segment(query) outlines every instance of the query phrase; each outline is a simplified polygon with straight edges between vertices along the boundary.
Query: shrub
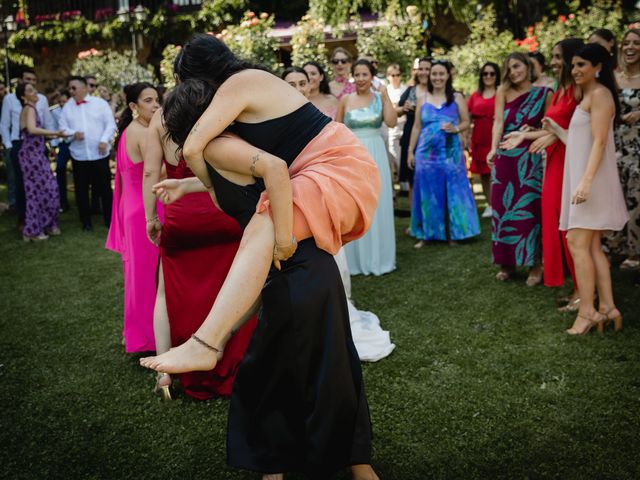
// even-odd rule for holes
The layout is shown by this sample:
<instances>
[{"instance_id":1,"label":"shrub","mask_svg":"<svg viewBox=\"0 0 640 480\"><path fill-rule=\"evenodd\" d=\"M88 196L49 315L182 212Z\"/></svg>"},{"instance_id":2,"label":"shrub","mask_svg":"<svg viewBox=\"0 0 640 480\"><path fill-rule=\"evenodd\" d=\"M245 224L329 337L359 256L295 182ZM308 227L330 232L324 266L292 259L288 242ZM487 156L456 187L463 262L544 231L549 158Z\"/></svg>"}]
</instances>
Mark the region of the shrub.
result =
<instances>
[{"instance_id":1,"label":"shrub","mask_svg":"<svg viewBox=\"0 0 640 480\"><path fill-rule=\"evenodd\" d=\"M307 13L297 24L291 39L292 54L291 55L292 64L299 67L308 61L315 61L319 63L324 67L325 71L329 71L328 52L325 43L324 23Z\"/></svg>"}]
</instances>

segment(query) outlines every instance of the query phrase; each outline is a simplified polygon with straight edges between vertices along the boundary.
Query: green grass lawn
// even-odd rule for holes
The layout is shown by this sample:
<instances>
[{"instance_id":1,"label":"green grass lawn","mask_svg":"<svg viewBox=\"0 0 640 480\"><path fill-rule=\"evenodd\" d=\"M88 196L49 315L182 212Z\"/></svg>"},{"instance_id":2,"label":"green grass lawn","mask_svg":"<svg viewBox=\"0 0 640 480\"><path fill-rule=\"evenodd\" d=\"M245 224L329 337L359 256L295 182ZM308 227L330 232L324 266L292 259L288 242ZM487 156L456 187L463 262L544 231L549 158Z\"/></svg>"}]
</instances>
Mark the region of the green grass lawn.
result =
<instances>
[{"instance_id":1,"label":"green grass lawn","mask_svg":"<svg viewBox=\"0 0 640 480\"><path fill-rule=\"evenodd\" d=\"M614 269L615 293L626 324L623 333L572 338L563 333L574 319L556 312L554 299L564 290L524 286L525 272L516 280L503 284L493 280L496 269L490 262L490 224L484 219L481 239L460 246L428 245L418 252L412 248L414 242L403 234L409 219L397 219L398 269L390 275L353 279L353 296L359 308L376 312L398 348L388 359L363 366L374 429L374 464L383 480L508 478L513 479L640 479L640 289L631 285L632 274ZM0 479L257 479L257 474L229 470L225 465L225 434L228 400L197 402L183 396L166 404L153 395L154 374L138 366L138 356L124 354L121 342L123 283L119 257L103 248L107 231L96 216L94 233L82 233L75 210L61 217L62 236L40 244L24 244L15 228L15 216L0 216Z\"/></svg>"}]
</instances>

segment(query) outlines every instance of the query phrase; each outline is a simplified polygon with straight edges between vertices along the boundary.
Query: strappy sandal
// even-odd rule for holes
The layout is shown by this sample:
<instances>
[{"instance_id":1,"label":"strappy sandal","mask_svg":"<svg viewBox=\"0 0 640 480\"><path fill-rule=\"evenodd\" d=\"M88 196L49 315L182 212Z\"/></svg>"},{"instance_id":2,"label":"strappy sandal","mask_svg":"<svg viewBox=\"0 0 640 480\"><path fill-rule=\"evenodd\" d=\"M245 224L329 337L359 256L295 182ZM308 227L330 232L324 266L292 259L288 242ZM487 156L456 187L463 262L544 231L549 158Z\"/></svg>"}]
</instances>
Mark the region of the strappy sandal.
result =
<instances>
[{"instance_id":1,"label":"strappy sandal","mask_svg":"<svg viewBox=\"0 0 640 480\"><path fill-rule=\"evenodd\" d=\"M495 276L496 280L503 282L505 282L510 279L510 274L509 272L504 270L500 270Z\"/></svg>"},{"instance_id":2,"label":"strappy sandal","mask_svg":"<svg viewBox=\"0 0 640 480\"><path fill-rule=\"evenodd\" d=\"M598 312L605 316L605 321L598 324L598 333L604 333L605 329L609 323L613 323L614 327L614 332L620 332L623 327L622 315L618 309L614 307L605 312ZM615 316L609 316L613 311L617 311L619 313Z\"/></svg>"},{"instance_id":3,"label":"strappy sandal","mask_svg":"<svg viewBox=\"0 0 640 480\"><path fill-rule=\"evenodd\" d=\"M640 259L628 258L627 257L620 265L620 269L625 270L635 270L639 268L640 268Z\"/></svg>"},{"instance_id":4,"label":"strappy sandal","mask_svg":"<svg viewBox=\"0 0 640 480\"><path fill-rule=\"evenodd\" d=\"M569 335L585 335L590 332L593 327L597 326L599 330L606 321L607 317L599 312L596 311L594 315L599 315L598 319L594 320L593 318L589 318L579 314L578 313L577 318L581 318L588 321L587 325L581 330L576 330L573 325L570 329L564 331Z\"/></svg>"},{"instance_id":5,"label":"strappy sandal","mask_svg":"<svg viewBox=\"0 0 640 480\"><path fill-rule=\"evenodd\" d=\"M171 389L172 382L169 374L162 372L158 372L156 379L156 384L154 389L154 393L160 395L163 401L168 401L172 400ZM166 378L170 379L168 384L161 385L161 382Z\"/></svg>"},{"instance_id":6,"label":"strappy sandal","mask_svg":"<svg viewBox=\"0 0 640 480\"><path fill-rule=\"evenodd\" d=\"M559 313L574 313L578 311L580 302L580 297L576 298L576 299L557 309Z\"/></svg>"}]
</instances>

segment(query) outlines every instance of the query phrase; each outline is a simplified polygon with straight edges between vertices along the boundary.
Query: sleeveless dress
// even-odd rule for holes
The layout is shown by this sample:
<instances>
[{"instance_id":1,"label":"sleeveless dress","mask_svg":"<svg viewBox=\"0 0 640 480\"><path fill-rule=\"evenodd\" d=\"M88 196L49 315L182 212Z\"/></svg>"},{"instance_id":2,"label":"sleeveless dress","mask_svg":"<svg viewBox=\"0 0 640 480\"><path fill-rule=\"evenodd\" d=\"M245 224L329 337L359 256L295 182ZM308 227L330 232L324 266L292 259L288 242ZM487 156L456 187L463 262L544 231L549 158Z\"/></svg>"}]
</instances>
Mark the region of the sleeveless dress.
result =
<instances>
[{"instance_id":1,"label":"sleeveless dress","mask_svg":"<svg viewBox=\"0 0 640 480\"><path fill-rule=\"evenodd\" d=\"M531 141L523 141L517 148L510 150L497 150L492 175L492 246L493 262L498 265L513 266L535 266L540 260L541 210L540 203L543 171L541 154L532 154L528 151ZM516 131L526 125L536 128L540 127L546 99L549 89L545 87L532 87L529 92L524 93L505 105L504 116L504 134Z\"/></svg>"},{"instance_id":2,"label":"sleeveless dress","mask_svg":"<svg viewBox=\"0 0 640 480\"><path fill-rule=\"evenodd\" d=\"M562 187L565 164L566 147L562 141L558 140L546 149L547 158L541 195L542 231L542 248L544 271L544 286L560 286L564 285L565 270L564 265L566 264L573 279L574 285L577 285L572 257L567 244L566 233L559 230L559 222L562 203ZM545 115L555 121L562 129L567 129L577 105L574 94L573 86L562 93L560 88L555 92L550 105Z\"/></svg>"},{"instance_id":3,"label":"sleeveless dress","mask_svg":"<svg viewBox=\"0 0 640 480\"><path fill-rule=\"evenodd\" d=\"M383 119L382 102L380 94L375 92L371 102L367 107L351 110L345 113L344 124L351 129L373 157L379 170L382 184L381 193L373 222L368 232L360 239L347 245L345 251L351 275L364 274L381 275L393 271L396 267L396 248L391 171L386 147L380 131Z\"/></svg>"},{"instance_id":4,"label":"sleeveless dress","mask_svg":"<svg viewBox=\"0 0 640 480\"><path fill-rule=\"evenodd\" d=\"M58 227L59 204L59 195L56 181L45 153L44 136L40 135L31 135L25 127L22 131L22 144L18 153L18 160L23 176L26 205L23 235L28 236L37 236L45 233L49 230ZM37 128L43 128L42 122L35 108L36 124ZM25 108L34 108L28 104Z\"/></svg>"},{"instance_id":5,"label":"sleeveless dress","mask_svg":"<svg viewBox=\"0 0 640 480\"><path fill-rule=\"evenodd\" d=\"M116 154L116 165L110 227L105 247L121 255L124 274L124 325L123 332L126 353L156 350L153 322L153 315L156 297L159 254L158 248L149 241L146 235L146 223L142 191L142 183L144 166L143 162L133 163L128 156L126 149L126 140L127 130L125 129L120 138ZM159 217L163 213L159 205Z\"/></svg>"},{"instance_id":6,"label":"sleeveless dress","mask_svg":"<svg viewBox=\"0 0 640 480\"><path fill-rule=\"evenodd\" d=\"M442 123L449 122L456 126L459 122L459 113L456 101L438 107L428 102L423 103L421 113L422 127L415 153L415 168L413 192L411 224L411 235L422 240L447 240L447 230L451 240L462 240L480 234L480 229L476 206L467 176L466 163L459 134L448 134L441 129Z\"/></svg>"},{"instance_id":7,"label":"sleeveless dress","mask_svg":"<svg viewBox=\"0 0 640 480\"><path fill-rule=\"evenodd\" d=\"M640 255L640 121L632 125L622 124L618 125L615 134L616 149L618 170L630 219L626 226L619 232L605 238L605 243L610 253L620 254L628 257ZM619 96L622 114L640 110L640 88L626 88L619 91Z\"/></svg>"},{"instance_id":8,"label":"sleeveless dress","mask_svg":"<svg viewBox=\"0 0 640 480\"><path fill-rule=\"evenodd\" d=\"M261 295L263 304L255 331L236 377L229 410L227 445L227 461L232 466L265 473L302 472L313 478L327 478L339 469L352 464L371 463L371 426L358 355L352 341L345 293L333 255L317 247L313 237L300 242L294 255L282 264L282 270L271 269ZM329 119L309 103L287 115L262 122L249 124L237 122L229 129L251 144L283 159L290 165L321 133L332 126ZM228 181L207 163L207 168L221 208L244 228L256 210L264 185L260 178L252 185L241 186Z\"/></svg>"},{"instance_id":9,"label":"sleeveless dress","mask_svg":"<svg viewBox=\"0 0 640 480\"><path fill-rule=\"evenodd\" d=\"M472 173L482 175L489 175L491 172L486 159L488 154L491 149L491 143L495 106L495 95L487 99L483 97L482 92L476 91L471 96L468 101L468 107L473 123L473 128L471 138L471 150L472 160L470 170Z\"/></svg>"},{"instance_id":10,"label":"sleeveless dress","mask_svg":"<svg viewBox=\"0 0 640 480\"><path fill-rule=\"evenodd\" d=\"M562 207L560 221L560 229L564 231L576 228L595 230L606 230L619 231L623 229L629 218L621 186L616 162L613 129L613 125L609 127L608 137L602 161L594 177L588 199L580 204L572 204L571 199L587 167L593 143L590 114L578 106L575 110L569 126L566 159L563 182Z\"/></svg>"},{"instance_id":11,"label":"sleeveless dress","mask_svg":"<svg viewBox=\"0 0 640 480\"><path fill-rule=\"evenodd\" d=\"M173 203L165 206L160 251L165 287L165 295L171 334L171 344L175 346L186 342L200 326L210 311L229 270L238 248L242 232L236 221L217 208L206 191L187 195ZM255 328L256 318L245 323L226 344L223 357L212 371L183 373L177 376L186 394L198 400L204 400L219 396L230 396L237 370ZM194 176L182 157L177 166L164 161L168 178L180 179Z\"/></svg>"}]
</instances>

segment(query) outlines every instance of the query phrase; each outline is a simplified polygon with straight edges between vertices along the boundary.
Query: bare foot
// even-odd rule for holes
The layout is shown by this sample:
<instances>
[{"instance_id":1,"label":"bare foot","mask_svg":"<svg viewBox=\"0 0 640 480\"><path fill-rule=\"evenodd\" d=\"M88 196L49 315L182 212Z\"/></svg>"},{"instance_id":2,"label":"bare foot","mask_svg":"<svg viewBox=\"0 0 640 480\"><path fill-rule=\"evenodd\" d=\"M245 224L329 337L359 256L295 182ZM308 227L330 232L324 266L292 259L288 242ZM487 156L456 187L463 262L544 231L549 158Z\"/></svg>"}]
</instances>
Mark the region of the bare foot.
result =
<instances>
[{"instance_id":1,"label":"bare foot","mask_svg":"<svg viewBox=\"0 0 640 480\"><path fill-rule=\"evenodd\" d=\"M194 340L190 338L185 343L158 356L140 358L140 364L144 367L149 368L157 371L171 374L176 373L183 373L193 371L207 371L215 368L218 359L216 353L199 344Z\"/></svg>"},{"instance_id":2,"label":"bare foot","mask_svg":"<svg viewBox=\"0 0 640 480\"><path fill-rule=\"evenodd\" d=\"M351 465L351 471L353 480L379 480L379 478L371 466L367 464L362 464L358 465Z\"/></svg>"},{"instance_id":3,"label":"bare foot","mask_svg":"<svg viewBox=\"0 0 640 480\"><path fill-rule=\"evenodd\" d=\"M284 478L283 474L266 474L262 476L262 480L283 480Z\"/></svg>"}]
</instances>

